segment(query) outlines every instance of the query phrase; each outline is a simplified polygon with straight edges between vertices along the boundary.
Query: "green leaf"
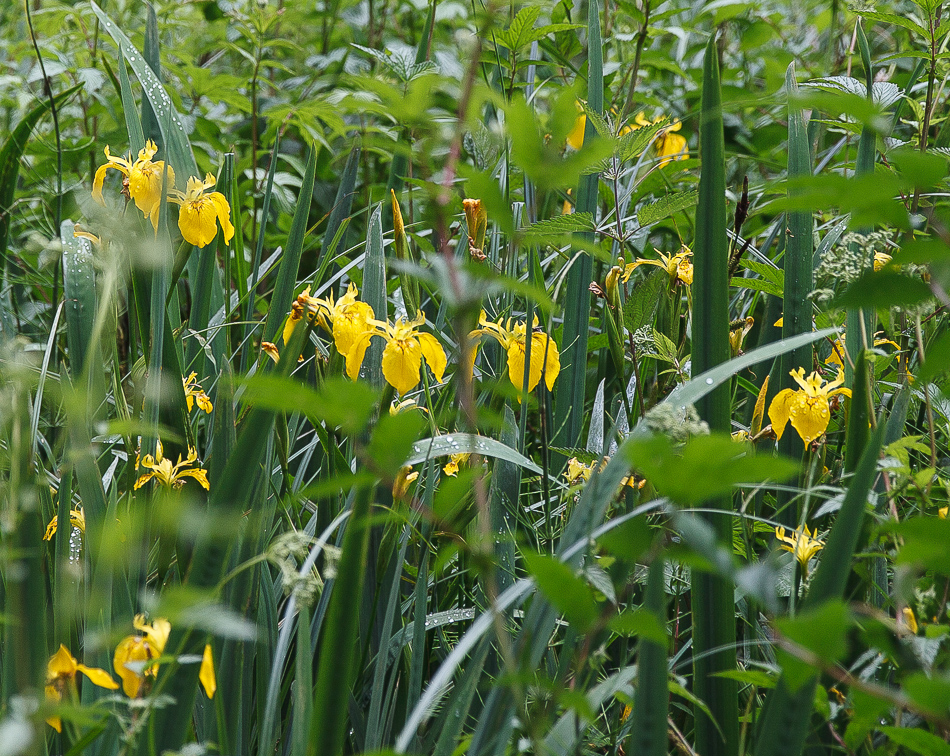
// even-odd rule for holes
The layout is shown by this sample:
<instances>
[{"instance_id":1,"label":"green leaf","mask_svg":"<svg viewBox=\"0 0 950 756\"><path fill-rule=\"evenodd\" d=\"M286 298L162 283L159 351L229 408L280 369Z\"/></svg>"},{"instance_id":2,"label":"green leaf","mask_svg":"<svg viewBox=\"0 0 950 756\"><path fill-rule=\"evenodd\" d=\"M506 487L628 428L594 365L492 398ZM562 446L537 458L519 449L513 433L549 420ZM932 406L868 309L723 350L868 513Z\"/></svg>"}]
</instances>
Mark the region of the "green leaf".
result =
<instances>
[{"instance_id":1,"label":"green leaf","mask_svg":"<svg viewBox=\"0 0 950 756\"><path fill-rule=\"evenodd\" d=\"M637 221L641 227L645 227L671 216L676 213L694 206L698 202L699 192L695 190L688 190L667 195L662 198L639 209L637 213Z\"/></svg>"},{"instance_id":2,"label":"green leaf","mask_svg":"<svg viewBox=\"0 0 950 756\"><path fill-rule=\"evenodd\" d=\"M923 709L939 716L945 715L950 706L950 679L944 674L933 674L929 675L922 672L916 672L905 677L903 681L903 687L906 694Z\"/></svg>"},{"instance_id":3,"label":"green leaf","mask_svg":"<svg viewBox=\"0 0 950 756\"><path fill-rule=\"evenodd\" d=\"M509 446L489 437L462 433L456 433L422 440L414 443L410 454L405 464L415 465L427 460L463 452L473 452L478 454L508 461L539 475L543 471L532 461Z\"/></svg>"},{"instance_id":4,"label":"green leaf","mask_svg":"<svg viewBox=\"0 0 950 756\"><path fill-rule=\"evenodd\" d=\"M643 474L660 492L678 504L691 505L700 503L729 492L735 485L761 483L766 481L781 482L789 478L797 472L799 466L793 461L768 455L756 456L746 447L733 441L729 435L715 435L694 437L687 442L681 453L667 437L659 435L634 443L628 449L629 459L634 468Z\"/></svg>"},{"instance_id":5,"label":"green leaf","mask_svg":"<svg viewBox=\"0 0 950 756\"><path fill-rule=\"evenodd\" d=\"M569 213L542 220L521 229L518 232L526 237L533 243L544 243L549 239L555 242L563 240L563 236L582 231L594 231L596 227L591 213ZM539 241L536 237L543 237Z\"/></svg>"},{"instance_id":6,"label":"green leaf","mask_svg":"<svg viewBox=\"0 0 950 756\"><path fill-rule=\"evenodd\" d=\"M898 727L889 726L876 728L881 732L885 734L892 742L914 753L921 754L921 756L950 756L950 744L938 736L917 727ZM946 700L942 709L937 709L935 713L944 714L950 701Z\"/></svg>"},{"instance_id":7,"label":"green leaf","mask_svg":"<svg viewBox=\"0 0 950 756\"><path fill-rule=\"evenodd\" d=\"M944 332L933 342L927 346L925 360L921 366L917 378L923 383L931 382L939 376L950 369L950 332Z\"/></svg>"},{"instance_id":8,"label":"green leaf","mask_svg":"<svg viewBox=\"0 0 950 756\"><path fill-rule=\"evenodd\" d=\"M413 442L418 436L425 424L424 418L417 412L402 412L394 415L386 414L382 415L374 430L369 444L366 450L366 461L371 462L373 471L386 477L395 478L400 469L406 464L413 450Z\"/></svg>"},{"instance_id":9,"label":"green leaf","mask_svg":"<svg viewBox=\"0 0 950 756\"><path fill-rule=\"evenodd\" d=\"M342 377L327 379L318 391L293 379L272 374L259 374L245 378L242 399L247 405L290 413L300 412L312 420L325 423L330 427L340 427L347 435L356 436L366 428L379 397L377 392L363 382L354 382Z\"/></svg>"},{"instance_id":10,"label":"green leaf","mask_svg":"<svg viewBox=\"0 0 950 756\"><path fill-rule=\"evenodd\" d=\"M813 653L822 663L833 664L843 658L848 648L847 633L853 623L847 605L840 601L830 601L817 608L801 612L793 618L780 619L775 622L779 631L791 641ZM792 662L791 657L783 654L783 675L793 689L797 688L814 673L812 668L796 659L792 665L785 662Z\"/></svg>"},{"instance_id":11,"label":"green leaf","mask_svg":"<svg viewBox=\"0 0 950 756\"><path fill-rule=\"evenodd\" d=\"M900 523L889 524L885 526L885 530L899 536L903 543L895 560L896 565L910 565L918 569L933 570L945 575L950 575L950 552L947 548L950 536L950 520L931 517L915 517L906 519Z\"/></svg>"},{"instance_id":12,"label":"green leaf","mask_svg":"<svg viewBox=\"0 0 950 756\"><path fill-rule=\"evenodd\" d=\"M635 609L622 612L608 621L608 628L618 635L626 637L639 637L665 646L668 640L666 628L657 618L653 612L643 609Z\"/></svg>"},{"instance_id":13,"label":"green leaf","mask_svg":"<svg viewBox=\"0 0 950 756\"><path fill-rule=\"evenodd\" d=\"M547 600L581 633L589 629L597 619L598 612L593 592L589 585L574 573L570 566L554 557L540 554L524 553L523 558L529 572L534 578L538 588Z\"/></svg>"},{"instance_id":14,"label":"green leaf","mask_svg":"<svg viewBox=\"0 0 950 756\"><path fill-rule=\"evenodd\" d=\"M884 23L900 26L918 34L922 40L929 37L928 31L908 17L892 13L882 12L860 11L858 14L867 19Z\"/></svg>"},{"instance_id":15,"label":"green leaf","mask_svg":"<svg viewBox=\"0 0 950 756\"><path fill-rule=\"evenodd\" d=\"M656 270L639 280L624 304L623 315L623 321L626 328L631 334L651 322L664 291L668 284L668 276L662 271Z\"/></svg>"},{"instance_id":16,"label":"green leaf","mask_svg":"<svg viewBox=\"0 0 950 756\"><path fill-rule=\"evenodd\" d=\"M870 271L857 278L833 303L833 307L850 308L883 309L895 306L912 306L928 300L933 297L930 287L919 279L904 275L892 270L883 269L879 271Z\"/></svg>"},{"instance_id":17,"label":"green leaf","mask_svg":"<svg viewBox=\"0 0 950 756\"><path fill-rule=\"evenodd\" d=\"M106 31L120 48L121 55L125 57L142 86L144 92L155 114L164 139L168 160L183 179L189 176L199 176L199 172L189 143L184 131L180 114L176 112L163 85L146 62L143 56L132 44L115 22L92 0L91 7Z\"/></svg>"},{"instance_id":18,"label":"green leaf","mask_svg":"<svg viewBox=\"0 0 950 756\"><path fill-rule=\"evenodd\" d=\"M613 556L624 560L631 564L636 564L649 549L653 541L653 530L645 517L638 517L630 520L604 534L597 539L598 544Z\"/></svg>"}]
</instances>

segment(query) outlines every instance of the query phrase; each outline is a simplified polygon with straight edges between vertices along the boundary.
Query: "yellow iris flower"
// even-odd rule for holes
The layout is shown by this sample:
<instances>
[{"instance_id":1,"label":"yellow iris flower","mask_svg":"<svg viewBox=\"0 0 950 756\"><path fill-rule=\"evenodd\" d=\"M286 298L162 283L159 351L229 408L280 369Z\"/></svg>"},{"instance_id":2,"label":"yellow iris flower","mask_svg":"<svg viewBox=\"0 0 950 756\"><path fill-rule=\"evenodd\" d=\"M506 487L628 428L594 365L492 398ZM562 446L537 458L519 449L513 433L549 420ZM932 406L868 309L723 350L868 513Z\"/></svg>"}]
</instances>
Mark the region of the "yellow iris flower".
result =
<instances>
[{"instance_id":1,"label":"yellow iris flower","mask_svg":"<svg viewBox=\"0 0 950 756\"><path fill-rule=\"evenodd\" d=\"M284 344L288 343L296 324L302 320L305 312L309 312L326 331L332 334L338 352L346 356L364 333L371 328L370 323L375 319L375 313L368 303L356 300L359 292L356 285L351 282L346 293L336 302L331 294L326 299L309 296L309 288L299 295L293 306L283 332Z\"/></svg>"},{"instance_id":2,"label":"yellow iris flower","mask_svg":"<svg viewBox=\"0 0 950 756\"><path fill-rule=\"evenodd\" d=\"M507 353L507 359L509 378L516 389L521 392L524 382L526 345L526 323L513 323L509 318L504 326L501 318L496 322L490 321L483 310L479 318L479 328L470 333L469 337L477 342L482 335L490 336L500 343ZM533 391L539 382L543 372L548 390L553 390L554 383L560 371L559 353L555 341L541 331L532 329L532 343L528 382L528 392ZM538 321L535 316L533 326L537 327Z\"/></svg>"},{"instance_id":3,"label":"yellow iris flower","mask_svg":"<svg viewBox=\"0 0 950 756\"><path fill-rule=\"evenodd\" d=\"M183 193L173 189L167 200L180 206L178 225L183 238L189 243L203 248L215 238L217 230L216 218L220 222L224 237L225 245L229 244L234 234L234 228L230 221L230 206L224 195L219 192L205 192L215 186L216 180L209 172L203 181L195 177L189 177L187 184L187 191Z\"/></svg>"},{"instance_id":4,"label":"yellow iris flower","mask_svg":"<svg viewBox=\"0 0 950 756\"><path fill-rule=\"evenodd\" d=\"M407 499L410 486L419 476L418 471L412 471L411 466L404 466L399 471L393 483L392 492L394 499L399 500L403 500Z\"/></svg>"},{"instance_id":5,"label":"yellow iris flower","mask_svg":"<svg viewBox=\"0 0 950 756\"><path fill-rule=\"evenodd\" d=\"M47 700L58 702L62 700L64 693L75 694L77 672L82 672L95 685L112 690L118 689L119 686L107 671L97 668L91 668L77 662L66 647L61 644L59 650L48 660L45 693ZM58 733L62 731L61 721L59 717L54 716L46 720Z\"/></svg>"},{"instance_id":6,"label":"yellow iris flower","mask_svg":"<svg viewBox=\"0 0 950 756\"><path fill-rule=\"evenodd\" d=\"M442 468L445 475L456 477L460 468L460 464L467 462L471 454L463 452L450 455L450 461Z\"/></svg>"},{"instance_id":7,"label":"yellow iris flower","mask_svg":"<svg viewBox=\"0 0 950 756\"><path fill-rule=\"evenodd\" d=\"M873 270L876 272L881 270L892 258L892 256L884 252L875 252L873 262Z\"/></svg>"},{"instance_id":8,"label":"yellow iris flower","mask_svg":"<svg viewBox=\"0 0 950 756\"><path fill-rule=\"evenodd\" d=\"M806 380L803 367L789 373L802 389L784 389L777 394L770 405L768 413L776 437L780 439L789 420L806 445L821 436L827 428L830 418L829 397L839 394L851 396L850 388L838 388L844 381L844 373L840 369L836 379L826 384L818 372L812 372Z\"/></svg>"},{"instance_id":9,"label":"yellow iris flower","mask_svg":"<svg viewBox=\"0 0 950 756\"><path fill-rule=\"evenodd\" d=\"M213 411L213 405L209 397L205 394L201 385L196 379L198 373L192 372L187 378L183 378L183 385L185 393L188 412L190 413L196 403L200 409L209 414Z\"/></svg>"},{"instance_id":10,"label":"yellow iris flower","mask_svg":"<svg viewBox=\"0 0 950 756\"><path fill-rule=\"evenodd\" d=\"M107 145L104 149L108 162L97 169L94 179L92 195L97 202L104 205L102 190L107 169L112 168L124 173L123 192L133 200L143 216L149 218L153 226L157 231L163 177L166 167L164 161L152 162L151 158L157 153L157 147L153 141L148 140L145 147L139 151L137 158L133 163L130 158L113 157ZM170 164L167 168L166 185L170 188L174 186L175 176Z\"/></svg>"},{"instance_id":11,"label":"yellow iris flower","mask_svg":"<svg viewBox=\"0 0 950 756\"><path fill-rule=\"evenodd\" d=\"M594 470L594 462L588 463L581 462L575 457L568 460L568 465L567 469L563 474L567 481L568 485L575 486L590 480ZM633 475L622 478L621 487L626 486L636 489L640 489L645 486L646 480L637 481ZM598 472L603 471L610 459L609 457L603 457L598 466Z\"/></svg>"},{"instance_id":12,"label":"yellow iris flower","mask_svg":"<svg viewBox=\"0 0 950 756\"><path fill-rule=\"evenodd\" d=\"M678 280L689 285L693 280L693 266L689 259L692 255L691 249L683 245L680 251L674 255L668 255L658 252L660 259L656 260L638 258L632 263L625 266L622 281L627 282L635 269L642 265L649 265L658 267L666 271L670 278L671 284Z\"/></svg>"},{"instance_id":13,"label":"yellow iris flower","mask_svg":"<svg viewBox=\"0 0 950 756\"><path fill-rule=\"evenodd\" d=\"M83 507L70 510L70 522L73 528L77 528L85 535L85 521ZM43 540L51 541L57 531L58 525L58 517L54 516L48 524L47 528L44 535Z\"/></svg>"},{"instance_id":14,"label":"yellow iris flower","mask_svg":"<svg viewBox=\"0 0 950 756\"><path fill-rule=\"evenodd\" d=\"M140 462L141 466L150 471L138 477L134 485L135 490L139 489L149 480L153 478L166 489L179 488L183 486L186 478L193 478L205 489L210 490L206 471L200 467L190 468L189 466L197 462L197 451L189 446L188 457L183 461L179 454L177 463L173 465L171 460L163 457L163 448L160 440L157 444L155 458L150 454L145 455Z\"/></svg>"},{"instance_id":15,"label":"yellow iris flower","mask_svg":"<svg viewBox=\"0 0 950 756\"><path fill-rule=\"evenodd\" d=\"M801 566L803 576L807 576L809 560L823 548L824 542L816 538L817 531L810 531L806 525L803 532L793 531L787 536L784 527L775 527L776 538L781 541L780 548L792 553Z\"/></svg>"},{"instance_id":16,"label":"yellow iris flower","mask_svg":"<svg viewBox=\"0 0 950 756\"><path fill-rule=\"evenodd\" d=\"M156 677L157 664L145 668L149 662L162 656L171 631L171 624L165 618L157 618L150 624L146 623L144 615L136 615L133 622L134 628L142 633L128 636L119 643L114 654L113 665L116 672L122 680L122 687L128 697L135 698L147 693L147 689L143 687L147 676ZM216 682L211 647L209 643L205 647L199 673L199 679L208 697L212 698L216 690Z\"/></svg>"},{"instance_id":17,"label":"yellow iris flower","mask_svg":"<svg viewBox=\"0 0 950 756\"><path fill-rule=\"evenodd\" d=\"M837 366L839 370L844 368L842 360L846 352L846 333L842 332L833 342L831 354L825 360L825 364ZM891 345L900 351L900 346L892 340L875 338L873 343L875 347L887 344Z\"/></svg>"},{"instance_id":18,"label":"yellow iris flower","mask_svg":"<svg viewBox=\"0 0 950 756\"><path fill-rule=\"evenodd\" d=\"M673 120L669 126L660 130L654 142L654 149L661 160L658 167L662 167L673 160L685 160L689 158L687 140L682 136L672 132L678 132L682 126L680 120ZM653 125L665 117L662 116L649 122L642 113L638 113L635 118L636 128Z\"/></svg>"},{"instance_id":19,"label":"yellow iris flower","mask_svg":"<svg viewBox=\"0 0 950 756\"><path fill-rule=\"evenodd\" d=\"M419 383L423 357L438 382L442 382L447 360L443 347L434 336L424 333L417 333L416 329L425 323L425 315L420 311L415 319L407 322L400 318L393 324L372 319L367 321L368 328L359 335L346 354L346 370L351 379L356 380L372 337L376 335L383 337L387 343L383 352L381 365L384 379L401 394L405 394Z\"/></svg>"}]
</instances>

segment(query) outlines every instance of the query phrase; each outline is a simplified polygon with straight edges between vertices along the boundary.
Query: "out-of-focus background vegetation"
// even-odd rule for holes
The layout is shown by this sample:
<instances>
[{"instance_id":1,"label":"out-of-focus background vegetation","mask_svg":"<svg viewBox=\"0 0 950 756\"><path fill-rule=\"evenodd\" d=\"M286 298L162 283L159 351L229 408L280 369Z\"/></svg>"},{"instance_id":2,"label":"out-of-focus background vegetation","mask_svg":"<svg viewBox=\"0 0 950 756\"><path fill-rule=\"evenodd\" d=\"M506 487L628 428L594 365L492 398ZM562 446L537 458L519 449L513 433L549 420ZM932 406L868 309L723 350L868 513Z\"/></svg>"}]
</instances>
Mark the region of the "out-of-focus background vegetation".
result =
<instances>
[{"instance_id":1,"label":"out-of-focus background vegetation","mask_svg":"<svg viewBox=\"0 0 950 756\"><path fill-rule=\"evenodd\" d=\"M600 0L511 4L433 0L19 1L0 4L0 754L518 754L948 754L950 726L949 400L948 48L950 17L941 2Z\"/></svg>"}]
</instances>

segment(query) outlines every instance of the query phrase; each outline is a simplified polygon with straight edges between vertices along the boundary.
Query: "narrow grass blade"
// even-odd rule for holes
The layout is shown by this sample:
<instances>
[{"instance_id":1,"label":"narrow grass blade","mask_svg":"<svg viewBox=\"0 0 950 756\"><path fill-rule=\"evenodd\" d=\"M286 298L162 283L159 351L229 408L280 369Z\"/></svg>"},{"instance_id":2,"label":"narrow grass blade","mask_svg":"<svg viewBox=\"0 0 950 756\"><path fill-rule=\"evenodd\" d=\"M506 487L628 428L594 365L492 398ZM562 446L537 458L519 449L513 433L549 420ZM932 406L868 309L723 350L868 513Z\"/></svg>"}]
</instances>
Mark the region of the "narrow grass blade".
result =
<instances>
[{"instance_id":1,"label":"narrow grass blade","mask_svg":"<svg viewBox=\"0 0 950 756\"><path fill-rule=\"evenodd\" d=\"M563 334L560 350L562 371L559 376L554 406L555 444L561 447L576 447L581 434L585 413L588 340L591 303L589 287L593 274L593 258L579 250L578 255L567 276ZM600 0L591 0L588 4L588 107L595 113L602 114L604 106L603 53L600 25ZM578 189L576 211L596 216L599 180L599 173L582 176ZM587 120L584 139L585 143L595 138L597 133L591 118ZM594 233L582 232L576 236L586 244L593 243Z\"/></svg>"},{"instance_id":2,"label":"narrow grass blade","mask_svg":"<svg viewBox=\"0 0 950 756\"><path fill-rule=\"evenodd\" d=\"M728 325L728 242L726 230L724 136L717 47L714 35L709 41L705 53L700 124L700 146L701 168L694 249L694 261L692 363L694 375L727 363L730 356ZM720 576L696 571L693 576L692 597L694 660L693 692L708 708L695 707L696 730L695 741L697 750L707 756L730 756L738 753L739 739L738 685L735 681L717 676L720 672L736 670L736 626L733 584ZM730 432L731 390L725 383L696 402L699 413L713 431ZM732 537L732 518L706 515L720 543L730 544ZM731 497L726 496L707 503L712 509L731 510Z\"/></svg>"},{"instance_id":3,"label":"narrow grass blade","mask_svg":"<svg viewBox=\"0 0 950 756\"><path fill-rule=\"evenodd\" d=\"M812 214L806 210L787 213L786 246L784 261L784 295L782 335L784 339L812 331L813 305L809 295L813 288L813 225ZM803 112L790 105L788 124L788 179L794 179L811 175L812 170L808 134ZM789 372L802 366L809 373L812 365L812 346L804 345L783 355L774 388L775 392L794 386ZM789 505L791 493L787 491L778 491L775 519L789 527L795 527L798 521L797 514ZM778 444L779 453L793 459L801 459L805 450L800 437L794 433L785 433ZM786 73L786 91L791 101L798 91L794 64L790 64ZM795 192L789 189L789 197Z\"/></svg>"},{"instance_id":4,"label":"narrow grass blade","mask_svg":"<svg viewBox=\"0 0 950 756\"><path fill-rule=\"evenodd\" d=\"M270 162L261 205L261 222L259 226L251 272L252 280L248 289L248 294L244 316L245 323L242 341L246 342L253 328L252 322L256 306L256 293L259 280L259 274L265 238L265 226L270 214L270 207L273 195L274 179L279 152L280 132L278 132L271 150ZM241 362L242 372L245 372L250 360L249 349L243 349Z\"/></svg>"},{"instance_id":5,"label":"narrow grass blade","mask_svg":"<svg viewBox=\"0 0 950 756\"><path fill-rule=\"evenodd\" d=\"M145 61L157 79L161 82L160 43L159 38L157 16L152 4L146 1L146 27L143 52ZM146 139L152 140L157 146L160 154L164 153L164 144L159 123L154 110L147 97L143 97L141 105L141 127ZM121 66L124 70L124 62Z\"/></svg>"},{"instance_id":6,"label":"narrow grass blade","mask_svg":"<svg viewBox=\"0 0 950 756\"><path fill-rule=\"evenodd\" d=\"M520 500L521 474L521 467L516 463L499 458L495 463L490 488L490 503L491 531L495 534L495 565L498 590L503 591L515 583L515 553L514 544L515 512ZM517 445L519 431L518 424L510 407L506 404L501 438L501 442L512 446Z\"/></svg>"},{"instance_id":7,"label":"narrow grass blade","mask_svg":"<svg viewBox=\"0 0 950 756\"><path fill-rule=\"evenodd\" d=\"M119 48L122 56L126 59L142 86L144 94L152 108L165 143L166 157L176 171L184 177L199 176L197 165L180 116L176 111L163 85L140 53L116 23L92 0L91 7L104 28Z\"/></svg>"},{"instance_id":8,"label":"narrow grass blade","mask_svg":"<svg viewBox=\"0 0 950 756\"><path fill-rule=\"evenodd\" d=\"M140 150L144 148L146 140L141 120L136 109L124 56L120 50L120 55L118 67L118 76L120 84L120 93L122 101L124 116L129 137L129 150L132 155L137 155Z\"/></svg>"},{"instance_id":9,"label":"narrow grass blade","mask_svg":"<svg viewBox=\"0 0 950 756\"><path fill-rule=\"evenodd\" d=\"M78 381L89 361L94 360L97 365L102 363L92 353L93 326L98 308L95 267L91 242L84 238L75 238L73 221L62 222L60 231L63 251L63 282L66 305L65 312L70 362L70 376Z\"/></svg>"},{"instance_id":10,"label":"narrow grass blade","mask_svg":"<svg viewBox=\"0 0 950 756\"><path fill-rule=\"evenodd\" d=\"M356 672L355 668L360 599L366 567L370 530L367 520L370 510L371 490L367 488L358 492L354 500L352 513L346 527L338 570L322 632L319 656L320 662L312 711L320 713L313 718L308 753L312 756L336 756L343 752L346 736L347 706Z\"/></svg>"},{"instance_id":11,"label":"narrow grass blade","mask_svg":"<svg viewBox=\"0 0 950 756\"><path fill-rule=\"evenodd\" d=\"M345 165L324 236L325 241L322 252L321 270L325 270L330 261L330 257L339 249L346 249L346 238L345 227L342 235L337 239L338 234L351 213L361 152L360 145L354 145L350 152ZM318 282L323 279L319 274L314 281Z\"/></svg>"},{"instance_id":12,"label":"narrow grass blade","mask_svg":"<svg viewBox=\"0 0 950 756\"><path fill-rule=\"evenodd\" d=\"M869 434L870 407L872 399L870 382L871 378L865 350L859 352L854 372L854 377L848 422L844 466L845 473L851 473L855 471L861 455L866 446Z\"/></svg>"},{"instance_id":13,"label":"narrow grass blade","mask_svg":"<svg viewBox=\"0 0 950 756\"><path fill-rule=\"evenodd\" d=\"M312 659L308 652L311 644L310 629L310 615L308 607L300 607L297 623L297 638L295 660L295 678L293 692L294 700L293 717L291 727L290 756L307 756L307 741L312 724L313 708Z\"/></svg>"},{"instance_id":14,"label":"narrow grass blade","mask_svg":"<svg viewBox=\"0 0 950 756\"><path fill-rule=\"evenodd\" d=\"M285 250L279 269L264 328L263 340L273 342L286 314L290 312L294 289L297 279L312 199L316 168L316 148L311 145L308 154L307 165Z\"/></svg>"},{"instance_id":15,"label":"narrow grass blade","mask_svg":"<svg viewBox=\"0 0 950 756\"><path fill-rule=\"evenodd\" d=\"M366 241L366 253L364 265L362 299L372 307L377 319L385 321L388 314L386 280L386 264L383 243L382 218L382 205L377 205L370 218ZM383 346L380 339L374 339L367 351L364 363L367 378L372 386L383 386L383 379L381 364Z\"/></svg>"},{"instance_id":16,"label":"narrow grass blade","mask_svg":"<svg viewBox=\"0 0 950 756\"><path fill-rule=\"evenodd\" d=\"M667 661L667 645L642 637L639 642L637 669L637 685L632 717L632 727L626 750L627 753L645 756L664 756L667 752L667 720L669 699ZM647 611L652 613L661 626L666 627L665 559L660 557L653 560L649 568L644 606Z\"/></svg>"}]
</instances>

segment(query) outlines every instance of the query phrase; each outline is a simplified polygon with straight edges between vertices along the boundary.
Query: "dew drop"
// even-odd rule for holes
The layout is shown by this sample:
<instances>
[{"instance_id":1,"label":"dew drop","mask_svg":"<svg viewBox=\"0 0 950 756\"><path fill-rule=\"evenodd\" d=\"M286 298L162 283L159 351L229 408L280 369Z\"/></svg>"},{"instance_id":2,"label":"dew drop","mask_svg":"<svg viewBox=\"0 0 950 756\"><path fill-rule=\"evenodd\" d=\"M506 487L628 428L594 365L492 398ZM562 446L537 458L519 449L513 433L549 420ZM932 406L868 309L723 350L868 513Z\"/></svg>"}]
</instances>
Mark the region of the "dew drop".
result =
<instances>
[{"instance_id":1,"label":"dew drop","mask_svg":"<svg viewBox=\"0 0 950 756\"><path fill-rule=\"evenodd\" d=\"M713 385L714 382L712 378L706 378L704 382L708 385Z\"/></svg>"}]
</instances>

